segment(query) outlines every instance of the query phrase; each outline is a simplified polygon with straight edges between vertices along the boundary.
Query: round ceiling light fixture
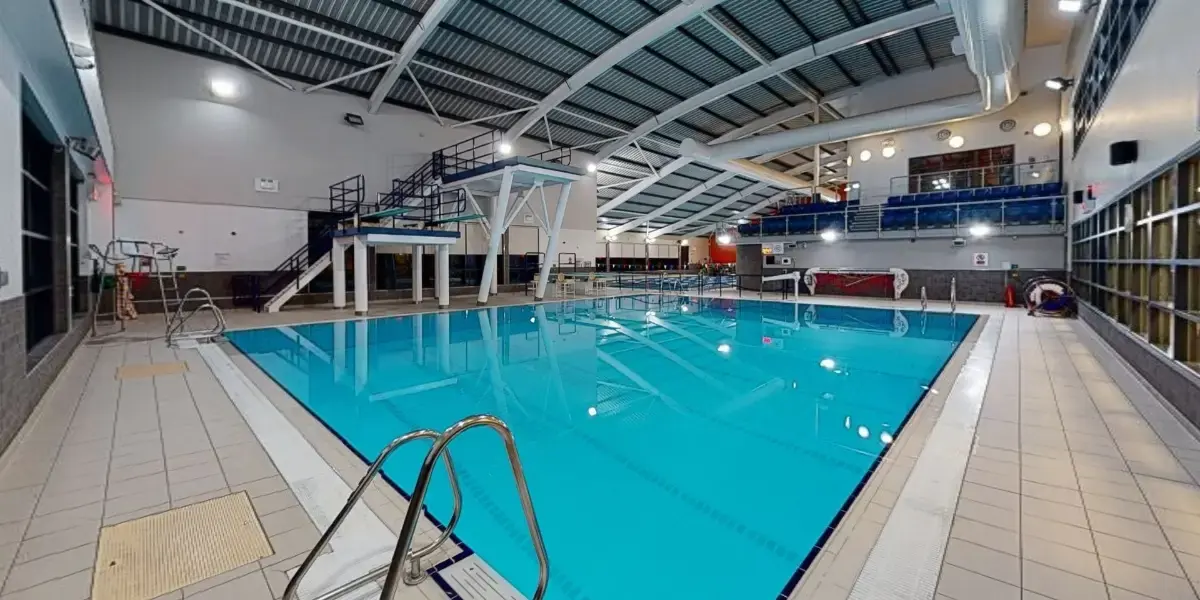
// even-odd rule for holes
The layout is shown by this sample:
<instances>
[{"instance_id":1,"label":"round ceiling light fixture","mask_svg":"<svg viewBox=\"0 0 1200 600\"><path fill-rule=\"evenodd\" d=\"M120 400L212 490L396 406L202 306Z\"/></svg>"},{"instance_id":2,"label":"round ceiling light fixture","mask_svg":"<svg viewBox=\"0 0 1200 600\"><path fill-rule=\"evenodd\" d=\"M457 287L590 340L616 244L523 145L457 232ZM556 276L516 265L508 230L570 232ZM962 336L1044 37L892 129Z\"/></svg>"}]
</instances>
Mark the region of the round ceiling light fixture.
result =
<instances>
[{"instance_id":1,"label":"round ceiling light fixture","mask_svg":"<svg viewBox=\"0 0 1200 600\"><path fill-rule=\"evenodd\" d=\"M869 161L872 157L871 151L865 149L860 152L859 157L860 161L865 162Z\"/></svg>"},{"instance_id":2,"label":"round ceiling light fixture","mask_svg":"<svg viewBox=\"0 0 1200 600\"><path fill-rule=\"evenodd\" d=\"M881 155L886 159L894 157L896 153L896 149L891 146L886 146L881 150Z\"/></svg>"},{"instance_id":3,"label":"round ceiling light fixture","mask_svg":"<svg viewBox=\"0 0 1200 600\"><path fill-rule=\"evenodd\" d=\"M1032 131L1035 136L1040 137L1044 137L1050 134L1053 130L1053 125L1048 122L1043 122L1036 125L1035 126Z\"/></svg>"},{"instance_id":4,"label":"round ceiling light fixture","mask_svg":"<svg viewBox=\"0 0 1200 600\"><path fill-rule=\"evenodd\" d=\"M948 141L949 146L956 149L962 147L965 143L965 138L960 135L955 135L950 137Z\"/></svg>"},{"instance_id":5,"label":"round ceiling light fixture","mask_svg":"<svg viewBox=\"0 0 1200 600\"><path fill-rule=\"evenodd\" d=\"M214 77L209 80L208 85L210 91L217 99L228 100L233 99L238 97L240 91L238 85L234 80L222 77Z\"/></svg>"}]
</instances>

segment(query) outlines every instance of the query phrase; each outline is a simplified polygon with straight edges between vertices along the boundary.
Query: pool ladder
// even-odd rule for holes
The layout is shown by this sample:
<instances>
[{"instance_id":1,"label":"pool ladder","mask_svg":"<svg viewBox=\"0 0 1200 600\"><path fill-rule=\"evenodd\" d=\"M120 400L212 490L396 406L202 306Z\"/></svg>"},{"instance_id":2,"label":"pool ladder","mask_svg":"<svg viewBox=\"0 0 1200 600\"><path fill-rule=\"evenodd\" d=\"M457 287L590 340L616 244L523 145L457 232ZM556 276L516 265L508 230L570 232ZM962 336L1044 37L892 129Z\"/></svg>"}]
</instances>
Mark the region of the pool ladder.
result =
<instances>
[{"instance_id":1,"label":"pool ladder","mask_svg":"<svg viewBox=\"0 0 1200 600\"><path fill-rule=\"evenodd\" d=\"M183 342L201 343L215 341L223 335L226 329L226 323L222 312L213 301L212 297L205 289L197 287L189 290L179 302L175 311L168 321L166 340L168 347L178 347ZM214 324L209 330L184 330L184 325L199 312L205 310L212 312L214 319ZM184 316L184 307L193 296L201 297L202 303Z\"/></svg>"},{"instance_id":2,"label":"pool ladder","mask_svg":"<svg viewBox=\"0 0 1200 600\"><path fill-rule=\"evenodd\" d=\"M281 600L295 600L300 582L378 474L387 458L398 448L416 439L430 439L434 442L424 459L409 501L408 507L391 561L314 599L329 600L340 597L373 581L386 574L380 599L392 599L401 580L407 585L417 585L428 577L419 561L428 556L449 539L461 516L462 500L458 479L448 448L449 443L460 434L476 427L489 427L502 438L511 468L539 565L538 585L531 600L542 600L546 594L549 576L548 558L512 433L505 422L492 415L482 414L467 417L440 433L426 429L416 430L396 438L383 449L348 498L346 503L300 566L286 588ZM444 460L453 498L453 514L438 539L423 548L411 550L433 470L439 458Z\"/></svg>"}]
</instances>

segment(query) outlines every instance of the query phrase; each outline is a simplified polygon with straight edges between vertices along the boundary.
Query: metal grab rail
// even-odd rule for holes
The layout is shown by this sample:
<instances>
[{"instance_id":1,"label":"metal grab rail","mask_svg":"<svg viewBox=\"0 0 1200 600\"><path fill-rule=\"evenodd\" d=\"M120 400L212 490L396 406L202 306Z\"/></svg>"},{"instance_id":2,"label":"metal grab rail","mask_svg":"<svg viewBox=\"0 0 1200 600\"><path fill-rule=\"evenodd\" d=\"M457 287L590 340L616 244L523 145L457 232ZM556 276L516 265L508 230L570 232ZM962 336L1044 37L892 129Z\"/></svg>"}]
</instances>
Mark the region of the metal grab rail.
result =
<instances>
[{"instance_id":1,"label":"metal grab rail","mask_svg":"<svg viewBox=\"0 0 1200 600\"><path fill-rule=\"evenodd\" d=\"M922 311L925 311L927 308L927 303L928 301L926 291L926 287L922 286L920 290L920 298Z\"/></svg>"},{"instance_id":2,"label":"metal grab rail","mask_svg":"<svg viewBox=\"0 0 1200 600\"><path fill-rule=\"evenodd\" d=\"M549 563L544 544L524 475L523 469L511 430L503 421L492 415L481 414L468 417L454 424L439 435L425 458L412 493L397 545L387 572L387 576L380 598L393 599L402 576L403 566L414 537L434 466L439 456L443 454L451 441L465 431L481 426L487 426L494 430L503 440L539 565L538 586L531 600L542 600L546 594L549 576Z\"/></svg>"},{"instance_id":3,"label":"metal grab rail","mask_svg":"<svg viewBox=\"0 0 1200 600\"><path fill-rule=\"evenodd\" d=\"M222 335L226 329L226 323L222 312L215 304L210 294L204 288L196 287L188 291L178 305L174 314L168 323L166 341L168 346L173 346L180 340L209 341ZM184 324L203 309L210 309L214 316L216 322L210 330L191 331L183 331ZM203 296L204 302L192 310L187 316L183 316L183 310L187 302L194 294Z\"/></svg>"},{"instance_id":4,"label":"metal grab rail","mask_svg":"<svg viewBox=\"0 0 1200 600\"><path fill-rule=\"evenodd\" d=\"M950 297L951 311L956 312L957 305L956 282L956 278L952 278L950 284Z\"/></svg>"},{"instance_id":5,"label":"metal grab rail","mask_svg":"<svg viewBox=\"0 0 1200 600\"><path fill-rule=\"evenodd\" d=\"M291 600L295 598L301 581L370 485L381 469L383 464L398 447L417 439L430 439L437 441L443 435L433 430L423 429L411 432L396 438L383 449L352 492L343 507L288 583L281 600ZM454 502L452 516L440 537L430 544L409 554L414 565L419 564L419 560L435 551L439 546L449 539L461 516L462 498L457 476L451 456L446 451L444 459ZM385 565L346 583L322 595L322 599L336 598L379 577L390 570L390 565ZM424 499L408 505L420 507Z\"/></svg>"}]
</instances>

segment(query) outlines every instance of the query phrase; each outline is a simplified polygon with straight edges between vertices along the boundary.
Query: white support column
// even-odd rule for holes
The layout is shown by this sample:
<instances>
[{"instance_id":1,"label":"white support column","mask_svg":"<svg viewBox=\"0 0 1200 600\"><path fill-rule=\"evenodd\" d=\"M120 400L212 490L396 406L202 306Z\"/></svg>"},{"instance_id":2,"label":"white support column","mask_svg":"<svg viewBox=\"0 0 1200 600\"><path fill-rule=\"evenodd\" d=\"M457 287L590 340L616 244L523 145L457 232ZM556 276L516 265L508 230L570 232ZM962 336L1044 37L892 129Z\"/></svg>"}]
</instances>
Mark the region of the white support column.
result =
<instances>
[{"instance_id":1,"label":"white support column","mask_svg":"<svg viewBox=\"0 0 1200 600\"><path fill-rule=\"evenodd\" d=\"M441 244L436 247L436 257L438 274L436 284L438 305L440 309L445 309L449 307L450 299L450 268L449 266L450 246L445 244Z\"/></svg>"},{"instance_id":2,"label":"white support column","mask_svg":"<svg viewBox=\"0 0 1200 600\"><path fill-rule=\"evenodd\" d=\"M424 246L419 244L412 247L412 268L413 290L413 299L415 304L420 304L423 300L423 264Z\"/></svg>"},{"instance_id":3,"label":"white support column","mask_svg":"<svg viewBox=\"0 0 1200 600\"><path fill-rule=\"evenodd\" d=\"M504 223L509 203L513 177L513 172L509 167L504 170L498 197L495 202L492 217L493 226L489 239L489 246L481 279L481 283L477 301L478 305L486 305L491 285L490 283L496 274L501 237L504 233Z\"/></svg>"},{"instance_id":4,"label":"white support column","mask_svg":"<svg viewBox=\"0 0 1200 600\"><path fill-rule=\"evenodd\" d=\"M544 299L546 287L550 273L551 260L558 246L561 227L569 197L572 182L563 182L561 186L555 216L549 234L546 256L540 267L539 279L535 293L535 301L539 301Z\"/></svg>"},{"instance_id":5,"label":"white support column","mask_svg":"<svg viewBox=\"0 0 1200 600\"><path fill-rule=\"evenodd\" d=\"M338 241L342 238L334 238L331 246L333 275L333 304L335 309L343 309L346 305L346 283L345 246Z\"/></svg>"},{"instance_id":6,"label":"white support column","mask_svg":"<svg viewBox=\"0 0 1200 600\"><path fill-rule=\"evenodd\" d=\"M355 324L355 388L356 392L361 392L367 385L369 377L369 351L368 328L369 322L366 320L357 320Z\"/></svg>"},{"instance_id":7,"label":"white support column","mask_svg":"<svg viewBox=\"0 0 1200 600\"><path fill-rule=\"evenodd\" d=\"M354 261L354 295L355 313L359 316L367 315L368 306L368 285L367 244L361 236L355 236L353 241Z\"/></svg>"}]
</instances>

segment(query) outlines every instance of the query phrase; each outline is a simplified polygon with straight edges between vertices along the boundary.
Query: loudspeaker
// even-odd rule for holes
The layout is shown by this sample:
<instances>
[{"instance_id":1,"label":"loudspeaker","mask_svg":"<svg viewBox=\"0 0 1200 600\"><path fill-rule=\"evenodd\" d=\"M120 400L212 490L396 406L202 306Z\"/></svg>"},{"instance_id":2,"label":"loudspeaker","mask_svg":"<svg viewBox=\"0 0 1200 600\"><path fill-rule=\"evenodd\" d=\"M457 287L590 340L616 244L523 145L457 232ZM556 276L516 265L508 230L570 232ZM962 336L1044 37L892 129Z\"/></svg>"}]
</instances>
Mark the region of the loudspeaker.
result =
<instances>
[{"instance_id":1,"label":"loudspeaker","mask_svg":"<svg viewBox=\"0 0 1200 600\"><path fill-rule=\"evenodd\" d=\"M1084 190L1077 190L1072 193L1072 199L1074 204L1084 204Z\"/></svg>"},{"instance_id":2,"label":"loudspeaker","mask_svg":"<svg viewBox=\"0 0 1200 600\"><path fill-rule=\"evenodd\" d=\"M1137 141L1122 141L1110 144L1110 166L1122 165L1136 162L1138 158L1138 145Z\"/></svg>"}]
</instances>

